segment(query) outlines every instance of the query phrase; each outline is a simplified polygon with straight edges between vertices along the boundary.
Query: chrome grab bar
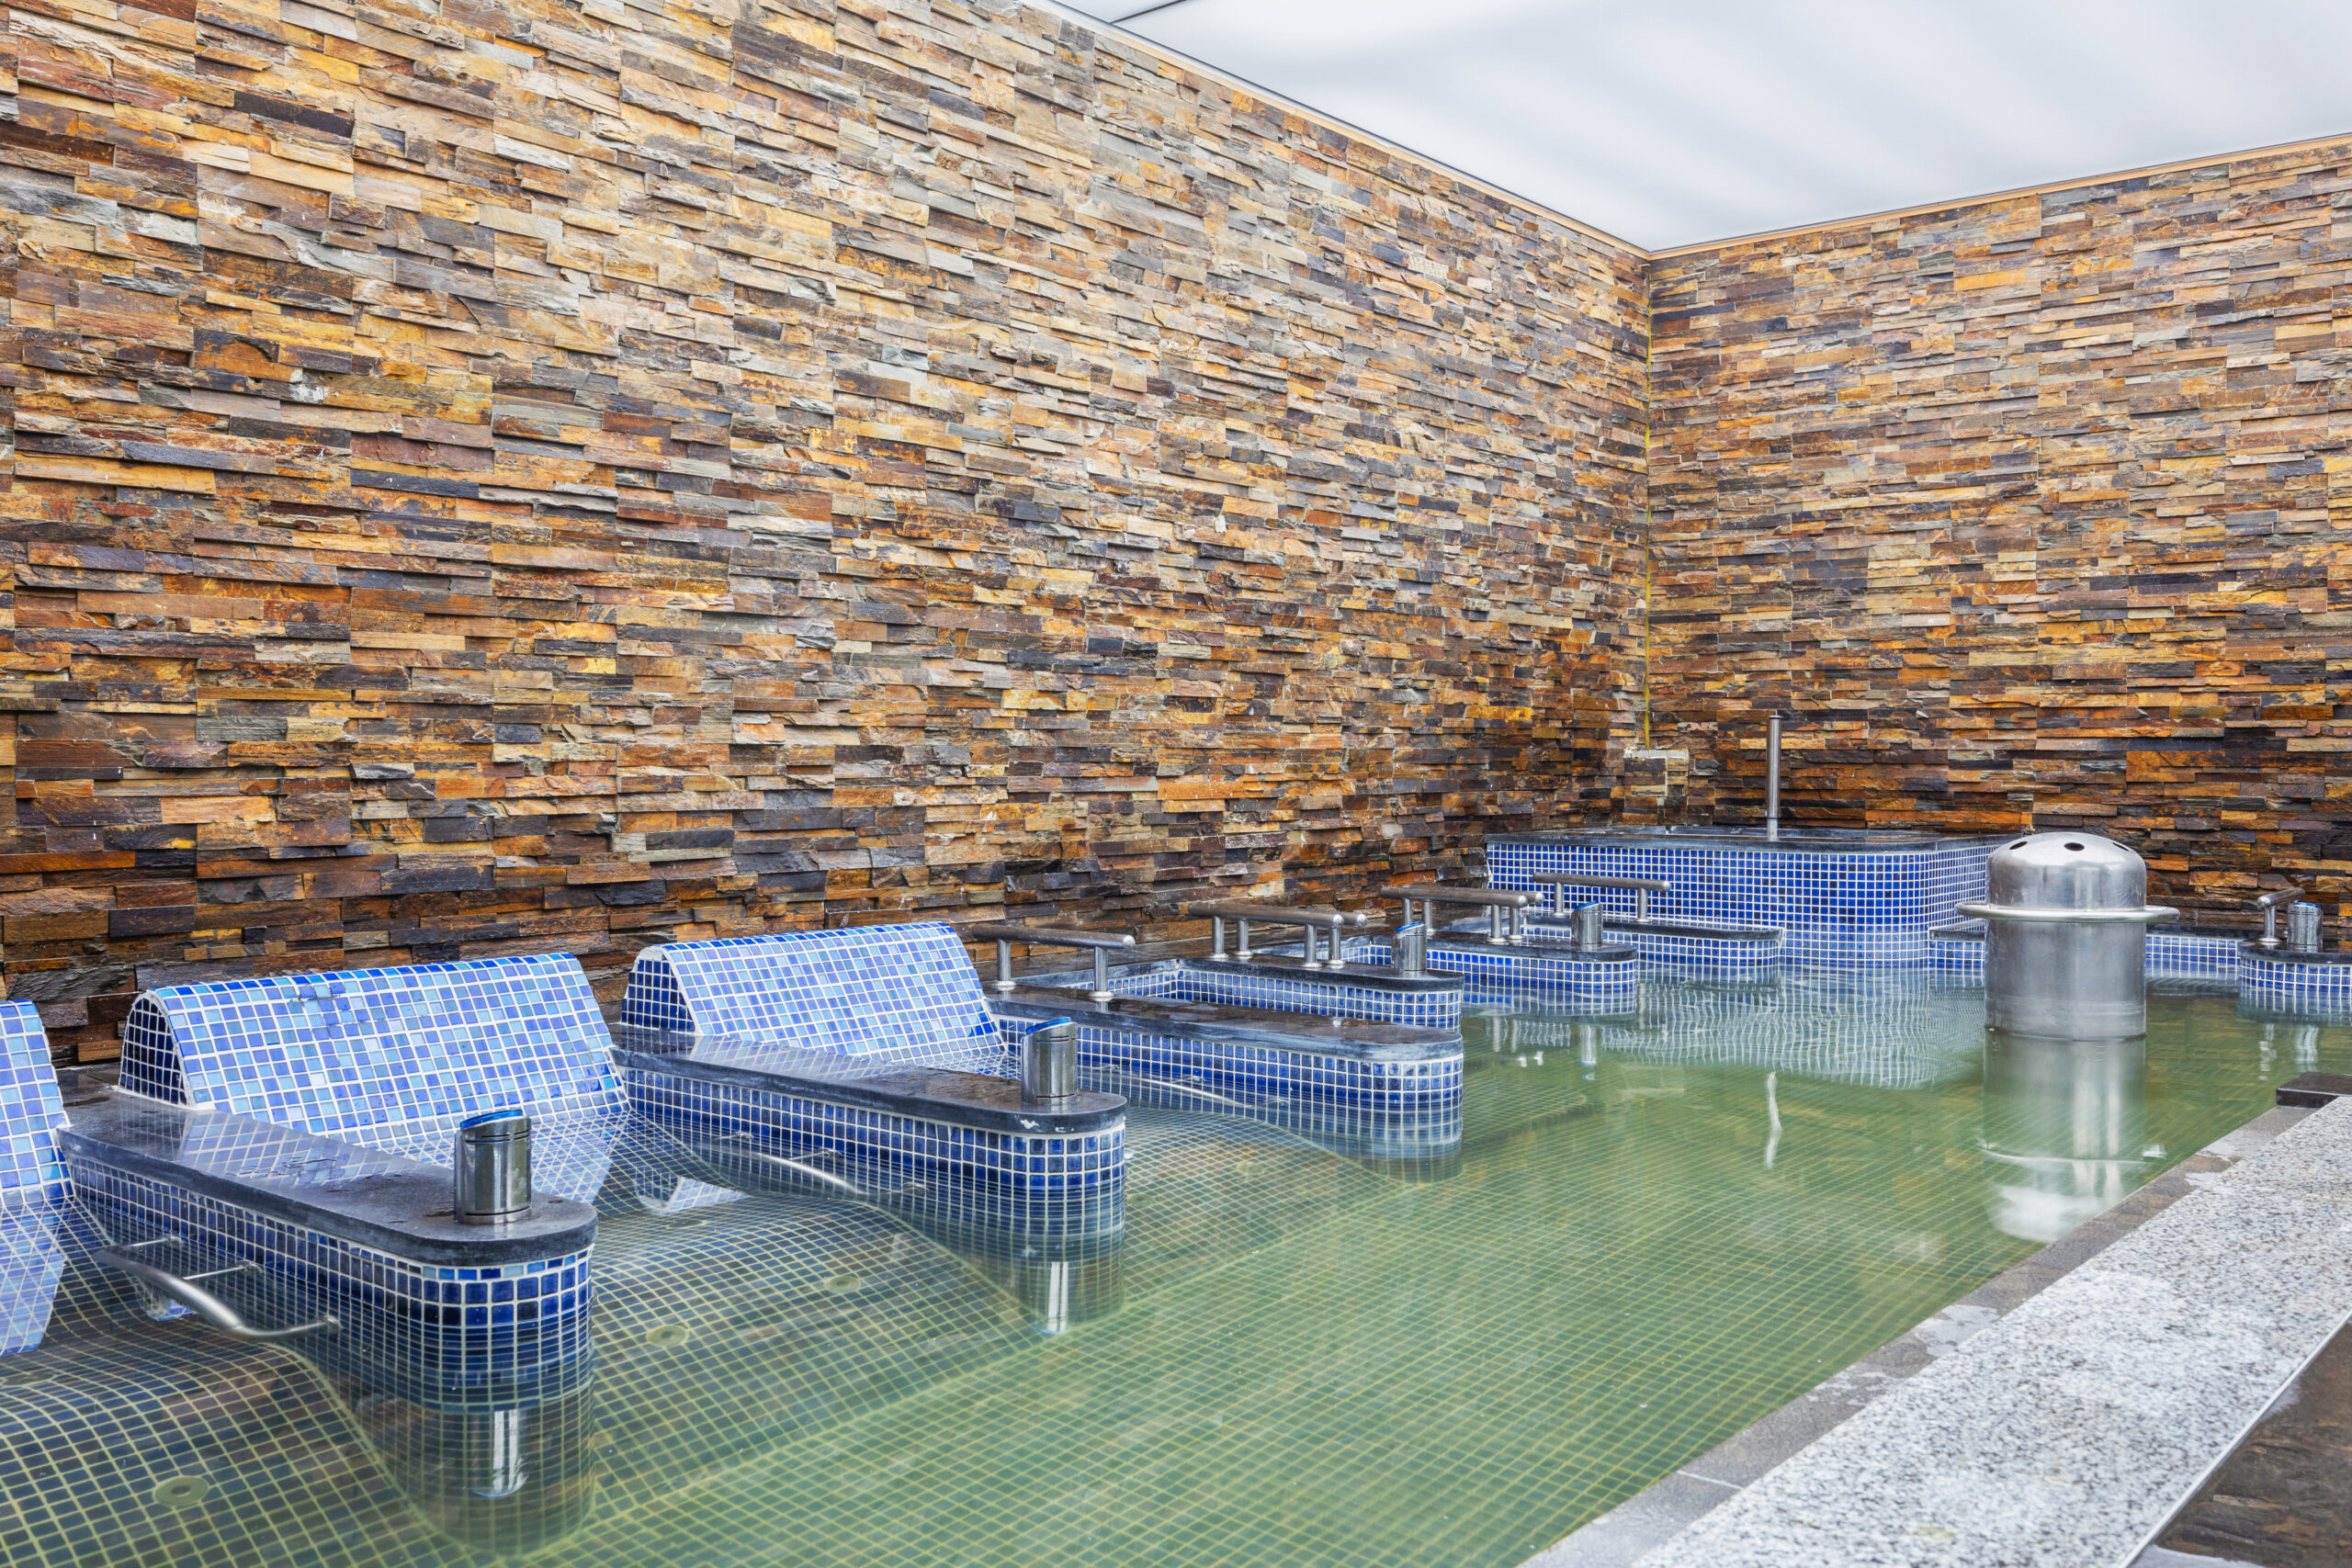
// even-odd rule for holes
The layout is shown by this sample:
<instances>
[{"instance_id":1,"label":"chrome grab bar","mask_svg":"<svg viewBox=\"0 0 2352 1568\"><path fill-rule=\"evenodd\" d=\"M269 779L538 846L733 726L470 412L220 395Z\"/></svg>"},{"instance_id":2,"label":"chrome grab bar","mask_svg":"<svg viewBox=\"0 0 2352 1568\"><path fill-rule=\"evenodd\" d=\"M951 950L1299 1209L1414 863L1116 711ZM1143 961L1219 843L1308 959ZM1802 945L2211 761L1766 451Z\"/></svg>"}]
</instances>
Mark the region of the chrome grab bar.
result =
<instances>
[{"instance_id":1,"label":"chrome grab bar","mask_svg":"<svg viewBox=\"0 0 2352 1568\"><path fill-rule=\"evenodd\" d=\"M1421 922L1434 933L1437 926L1431 911L1437 906L1446 904L1485 906L1489 911L1487 945L1500 946L1524 943L1524 910L1541 903L1538 894L1481 887L1455 887L1438 885L1410 885L1388 889L1388 895L1405 901L1404 925L1414 922L1416 903L1422 905ZM1505 930L1505 910L1509 910L1509 931Z\"/></svg>"},{"instance_id":2,"label":"chrome grab bar","mask_svg":"<svg viewBox=\"0 0 2352 1568\"><path fill-rule=\"evenodd\" d=\"M1318 930L1329 930L1329 966L1340 967L1340 930L1351 925L1360 926L1369 923L1370 916L1363 912L1351 913L1326 907L1294 907L1242 901L1193 903L1186 906L1186 914L1213 918L1213 943L1209 962L1251 962L1253 954L1250 945L1250 922L1299 925L1303 929L1305 946L1303 967L1315 970L1326 966L1318 959ZM1238 953L1227 954L1225 923L1228 919L1239 922L1239 944Z\"/></svg>"},{"instance_id":3,"label":"chrome grab bar","mask_svg":"<svg viewBox=\"0 0 2352 1568\"><path fill-rule=\"evenodd\" d=\"M1094 988L1088 994L1095 1001L1109 1001L1114 994L1109 989L1107 951L1135 947L1138 938L1132 932L1098 931L1074 928L1029 927L1011 922L992 922L965 928L962 933L967 940L993 940L997 945L998 976L992 987L1000 992L1010 992L1018 987L1012 972L1011 946L1014 942L1035 946L1059 946L1092 950Z\"/></svg>"},{"instance_id":4,"label":"chrome grab bar","mask_svg":"<svg viewBox=\"0 0 2352 1568\"><path fill-rule=\"evenodd\" d=\"M195 1281L221 1276L259 1272L259 1265L250 1260L189 1276L182 1276L143 1261L124 1256L124 1252L179 1239L175 1237L159 1237L121 1249L105 1248L95 1253L96 1261L125 1274L189 1308L201 1321L244 1341L280 1341L321 1331L335 1332L340 1323L331 1313L311 1322L275 1329L255 1328L236 1309Z\"/></svg>"},{"instance_id":5,"label":"chrome grab bar","mask_svg":"<svg viewBox=\"0 0 2352 1568\"><path fill-rule=\"evenodd\" d=\"M2281 905L2300 899L2305 890L2302 886L2291 885L2286 888L2261 895L2253 900L2253 906L2264 912L2264 929L2258 944L2266 948L2277 948L2279 944L2277 925L2278 909Z\"/></svg>"},{"instance_id":6,"label":"chrome grab bar","mask_svg":"<svg viewBox=\"0 0 2352 1568\"><path fill-rule=\"evenodd\" d=\"M1651 917L1650 894L1655 893L1672 893L1671 886L1661 879L1614 875L1538 874L1530 876L1530 881L1540 886L1548 885L1554 888L1549 913L1561 918L1567 913L1563 889L1568 886L1628 889L1636 889L1636 919L1645 922Z\"/></svg>"}]
</instances>

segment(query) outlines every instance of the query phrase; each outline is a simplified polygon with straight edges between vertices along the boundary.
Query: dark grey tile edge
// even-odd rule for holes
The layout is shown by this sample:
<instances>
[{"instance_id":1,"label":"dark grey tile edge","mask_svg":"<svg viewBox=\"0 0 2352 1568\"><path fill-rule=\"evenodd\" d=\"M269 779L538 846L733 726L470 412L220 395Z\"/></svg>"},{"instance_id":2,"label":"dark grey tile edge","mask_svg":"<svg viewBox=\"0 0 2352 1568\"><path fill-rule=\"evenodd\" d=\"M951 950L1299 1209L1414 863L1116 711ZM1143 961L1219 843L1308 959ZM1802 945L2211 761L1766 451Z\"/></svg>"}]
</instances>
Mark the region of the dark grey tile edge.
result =
<instances>
[{"instance_id":1,"label":"dark grey tile edge","mask_svg":"<svg viewBox=\"0 0 2352 1568\"><path fill-rule=\"evenodd\" d=\"M1885 1393L2229 1168L2312 1113L2309 1108L2278 1107L2264 1112L2210 1145L2100 1214L2003 1272L1922 1323L1526 1561L1523 1568L1625 1568Z\"/></svg>"}]
</instances>

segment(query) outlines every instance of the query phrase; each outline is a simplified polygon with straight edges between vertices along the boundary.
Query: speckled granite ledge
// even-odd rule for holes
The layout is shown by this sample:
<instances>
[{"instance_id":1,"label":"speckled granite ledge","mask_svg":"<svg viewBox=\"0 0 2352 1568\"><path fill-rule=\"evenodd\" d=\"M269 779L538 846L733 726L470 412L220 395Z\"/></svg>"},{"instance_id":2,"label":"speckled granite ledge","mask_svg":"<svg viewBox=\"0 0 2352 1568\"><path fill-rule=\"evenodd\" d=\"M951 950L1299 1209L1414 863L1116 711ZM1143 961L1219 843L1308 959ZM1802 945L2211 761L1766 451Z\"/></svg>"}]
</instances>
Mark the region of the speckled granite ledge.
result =
<instances>
[{"instance_id":1,"label":"speckled granite ledge","mask_svg":"<svg viewBox=\"0 0 2352 1568\"><path fill-rule=\"evenodd\" d=\"M2192 1193L2213 1184L2313 1112L2307 1110L2272 1110L2226 1135L2057 1242L2029 1258L1905 1335L1647 1488L1530 1561L1526 1568L1624 1568L1666 1543L1770 1473L1781 1463L1932 1366ZM1798 1546L1782 1538L1758 1555L1725 1554L1711 1561L1786 1562L1791 1552L1825 1555L1828 1562L1972 1562L1978 1560L1963 1554L1841 1556L1826 1551L1826 1539ZM2227 1438L2218 1442L2206 1462L2219 1459ZM2191 1475L2177 1489L2183 1496L2198 1479ZM2352 1145L2352 1134L2338 1129L2337 1139Z\"/></svg>"}]
</instances>

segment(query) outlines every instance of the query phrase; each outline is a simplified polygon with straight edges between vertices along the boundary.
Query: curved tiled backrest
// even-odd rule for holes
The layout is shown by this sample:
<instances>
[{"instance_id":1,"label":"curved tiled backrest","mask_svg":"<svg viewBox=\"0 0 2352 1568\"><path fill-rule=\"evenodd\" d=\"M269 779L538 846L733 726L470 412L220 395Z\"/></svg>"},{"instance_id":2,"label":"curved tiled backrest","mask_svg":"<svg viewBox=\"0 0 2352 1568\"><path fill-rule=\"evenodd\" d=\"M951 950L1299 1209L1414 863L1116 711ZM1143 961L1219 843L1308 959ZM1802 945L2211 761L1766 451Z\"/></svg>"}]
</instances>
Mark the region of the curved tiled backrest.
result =
<instances>
[{"instance_id":1,"label":"curved tiled backrest","mask_svg":"<svg viewBox=\"0 0 2352 1568\"><path fill-rule=\"evenodd\" d=\"M577 959L558 953L419 966L211 982L146 991L136 999L124 1032L122 1087L154 1099L220 1109L319 1134L441 1120L483 1109L622 1099L610 1065L610 1037Z\"/></svg>"},{"instance_id":2,"label":"curved tiled backrest","mask_svg":"<svg viewBox=\"0 0 2352 1568\"><path fill-rule=\"evenodd\" d=\"M665 1031L770 1039L800 1049L858 1056L889 1053L913 1056L947 1048L967 1050L976 1040L996 1041L998 1033L973 966L953 928L942 922L853 928L672 944L646 949L638 956L621 1010L624 1024Z\"/></svg>"},{"instance_id":3,"label":"curved tiled backrest","mask_svg":"<svg viewBox=\"0 0 2352 1568\"><path fill-rule=\"evenodd\" d=\"M68 1182L55 1145L54 1131L64 1120L62 1099L43 1028L33 1002L19 1000L0 1001L0 1209L12 1208L34 1200L63 1197Z\"/></svg>"}]
</instances>

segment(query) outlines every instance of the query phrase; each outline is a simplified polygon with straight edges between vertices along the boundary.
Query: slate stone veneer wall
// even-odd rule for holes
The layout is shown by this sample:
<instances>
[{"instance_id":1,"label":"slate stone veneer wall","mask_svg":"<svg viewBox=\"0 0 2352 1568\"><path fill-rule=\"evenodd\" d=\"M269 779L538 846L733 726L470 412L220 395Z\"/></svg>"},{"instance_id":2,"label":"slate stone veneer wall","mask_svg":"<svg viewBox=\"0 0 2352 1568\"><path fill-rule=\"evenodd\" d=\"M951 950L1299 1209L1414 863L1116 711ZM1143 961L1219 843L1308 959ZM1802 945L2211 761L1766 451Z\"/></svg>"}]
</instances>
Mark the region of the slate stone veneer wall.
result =
<instances>
[{"instance_id":1,"label":"slate stone veneer wall","mask_svg":"<svg viewBox=\"0 0 2352 1568\"><path fill-rule=\"evenodd\" d=\"M0 824L0 944L11 994L38 1001L62 1049L107 1056L134 988L234 975L566 950L614 983L641 944L994 904L1080 919L1281 876L1310 897L1453 868L1487 824L1532 828L1605 807L1632 720L1646 323L1641 256L1041 12L1014 7L762 0L10 0L0 102L0 383L16 444L0 528L14 626L0 662L0 737L15 782L14 826Z\"/></svg>"},{"instance_id":2,"label":"slate stone veneer wall","mask_svg":"<svg viewBox=\"0 0 2352 1568\"><path fill-rule=\"evenodd\" d=\"M2314 879L2324 907L2352 908L2352 142L1660 257L1654 261L1652 744L1691 752L1682 814L1754 821L1760 807L1763 713L1788 712L1783 802L1794 819L1981 830L2079 825L2120 835L2148 854L2159 896L2205 910L2238 910L2257 888Z\"/></svg>"}]
</instances>

